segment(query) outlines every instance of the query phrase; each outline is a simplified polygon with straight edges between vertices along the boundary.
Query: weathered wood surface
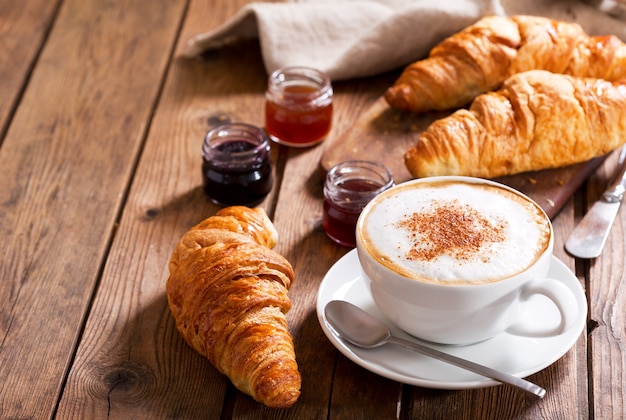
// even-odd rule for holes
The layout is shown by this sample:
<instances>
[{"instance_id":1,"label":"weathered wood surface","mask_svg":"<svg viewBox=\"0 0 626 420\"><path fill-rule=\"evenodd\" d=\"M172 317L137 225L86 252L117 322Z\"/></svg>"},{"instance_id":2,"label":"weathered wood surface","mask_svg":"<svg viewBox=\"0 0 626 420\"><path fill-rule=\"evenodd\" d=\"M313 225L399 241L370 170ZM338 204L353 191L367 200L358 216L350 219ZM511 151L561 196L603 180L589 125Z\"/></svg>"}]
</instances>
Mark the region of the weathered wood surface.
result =
<instances>
[{"instance_id":1,"label":"weathered wood surface","mask_svg":"<svg viewBox=\"0 0 626 420\"><path fill-rule=\"evenodd\" d=\"M464 391L443 391L403 385L366 371L339 354L324 336L315 313L316 294L323 275L348 250L331 243L321 228L323 170L319 167L327 144L307 149L272 148L276 179L273 191L262 205L273 219L281 239L276 249L293 263L297 279L290 293L294 303L288 317L303 378L302 396L295 406L287 410L269 410L237 391L208 362L186 345L176 330L165 296L169 255L185 230L218 210L201 192L200 147L209 115L226 111L239 120L262 126L266 75L257 43L252 41L211 53L202 60L184 60L178 56L184 42L192 35L215 27L238 11L247 0L165 1L114 0L109 2L65 0L56 3L34 2L0 2L0 45L13 45L0 62L0 75L10 75L12 82L0 77L0 91L5 99L0 108L0 235L3 245L0 249L0 418L272 418L347 418L624 418L624 342L624 229L626 213L621 210L603 255L593 262L577 261L566 254L562 245L588 205L600 195L615 163L611 158L568 200L553 219L556 235L555 255L574 271L587 291L590 307L590 329L562 359L528 378L547 388L547 398L538 401L506 386ZM334 137L349 129L378 99L397 74L336 83ZM18 18L7 25L8 15Z\"/></svg>"},{"instance_id":2,"label":"weathered wood surface","mask_svg":"<svg viewBox=\"0 0 626 420\"><path fill-rule=\"evenodd\" d=\"M101 274L143 143L185 10L184 1L153 1L148 9L143 1L110 2L69 0L60 4L58 10L39 2L20 14L21 24L11 23L19 30L3 32L1 45L7 45L13 36L19 36L18 46L10 51L17 59L2 60L0 74L11 74L13 63L21 63L22 74L14 76L19 94L7 96L18 100L0 150L0 229L3 245L0 252L2 317L0 321L0 418L44 418L53 415L64 386ZM29 2L3 2L4 7L24 7ZM0 15L3 23L11 17L3 9ZM28 63L35 64L31 74ZM24 85L20 96L20 82Z\"/></svg>"}]
</instances>

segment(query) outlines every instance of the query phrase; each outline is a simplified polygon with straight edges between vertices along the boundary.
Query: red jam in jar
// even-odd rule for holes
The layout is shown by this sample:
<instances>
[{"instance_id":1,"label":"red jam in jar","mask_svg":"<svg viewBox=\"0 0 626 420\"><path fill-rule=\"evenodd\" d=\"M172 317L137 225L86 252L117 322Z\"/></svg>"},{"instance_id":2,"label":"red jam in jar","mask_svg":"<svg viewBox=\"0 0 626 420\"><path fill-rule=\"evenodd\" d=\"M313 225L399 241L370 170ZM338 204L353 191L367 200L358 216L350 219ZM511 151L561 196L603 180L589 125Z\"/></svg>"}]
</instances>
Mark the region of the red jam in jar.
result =
<instances>
[{"instance_id":1,"label":"red jam in jar","mask_svg":"<svg viewBox=\"0 0 626 420\"><path fill-rule=\"evenodd\" d=\"M364 161L347 161L334 166L327 174L324 187L323 218L323 227L326 233L332 240L341 245L352 247L356 246L356 239L355 232L357 220L362 210L370 200L393 185L393 177L389 169L379 163Z\"/></svg>"},{"instance_id":2,"label":"red jam in jar","mask_svg":"<svg viewBox=\"0 0 626 420\"><path fill-rule=\"evenodd\" d=\"M271 189L272 185L272 168L270 160L270 144L265 132L259 128L245 123L230 123L215 127L208 132L205 138L202 151L203 155L202 173L204 191L213 202L221 206L242 205L254 206L262 202Z\"/></svg>"},{"instance_id":3,"label":"red jam in jar","mask_svg":"<svg viewBox=\"0 0 626 420\"><path fill-rule=\"evenodd\" d=\"M332 125L333 107L333 90L328 76L314 69L303 67L293 67L277 70L269 77L266 95L265 118L265 127L271 139L280 144L297 147L304 147L316 144L324 140L329 132Z\"/></svg>"}]
</instances>

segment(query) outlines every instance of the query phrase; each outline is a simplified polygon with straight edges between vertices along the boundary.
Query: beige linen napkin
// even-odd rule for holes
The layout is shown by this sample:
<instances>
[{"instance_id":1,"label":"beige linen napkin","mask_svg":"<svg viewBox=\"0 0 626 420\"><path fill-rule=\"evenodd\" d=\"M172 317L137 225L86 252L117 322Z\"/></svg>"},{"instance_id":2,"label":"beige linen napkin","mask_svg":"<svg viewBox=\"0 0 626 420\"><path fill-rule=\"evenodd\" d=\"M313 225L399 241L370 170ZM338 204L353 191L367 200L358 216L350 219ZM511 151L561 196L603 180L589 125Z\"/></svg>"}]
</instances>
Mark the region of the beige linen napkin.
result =
<instances>
[{"instance_id":1,"label":"beige linen napkin","mask_svg":"<svg viewBox=\"0 0 626 420\"><path fill-rule=\"evenodd\" d=\"M297 65L313 67L328 73L333 80L338 80L369 76L404 66L411 62L424 57L432 47L443 39L486 15L532 14L577 22L590 34L614 34L626 41L626 24L578 0L374 0L301 0L279 3L250 3L219 27L190 39L183 54L190 57L211 49L219 48L238 40L258 38L266 70L270 73L278 68Z\"/></svg>"}]
</instances>

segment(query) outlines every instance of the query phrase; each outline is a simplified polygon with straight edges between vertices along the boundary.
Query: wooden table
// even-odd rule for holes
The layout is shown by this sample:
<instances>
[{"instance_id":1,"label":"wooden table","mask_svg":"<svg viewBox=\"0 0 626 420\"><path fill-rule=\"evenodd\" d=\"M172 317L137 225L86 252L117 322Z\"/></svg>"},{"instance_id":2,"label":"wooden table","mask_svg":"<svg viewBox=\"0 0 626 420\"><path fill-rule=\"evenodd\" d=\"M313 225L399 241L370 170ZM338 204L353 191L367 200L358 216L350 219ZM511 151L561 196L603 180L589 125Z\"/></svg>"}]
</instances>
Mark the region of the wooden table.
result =
<instances>
[{"instance_id":1,"label":"wooden table","mask_svg":"<svg viewBox=\"0 0 626 420\"><path fill-rule=\"evenodd\" d=\"M594 261L574 260L563 249L563 243L589 203L597 198L609 178L613 163L607 160L553 220L556 232L556 256L574 272L586 291L589 305L588 329L559 361L528 378L548 389L542 401L506 386L450 391L403 385L367 371L340 354L324 335L315 315L316 292L324 274L349 250L331 243L321 228L323 174L318 168L324 145L299 150L273 146L276 184L263 206L274 221L281 238L277 248L295 267L297 280L290 293L294 305L288 316L303 377L302 396L290 410L270 410L235 390L224 377L181 339L167 305L165 290L170 252L185 230L218 210L202 193L200 171L200 146L207 128L206 117L226 111L242 121L262 126L266 74L256 41L211 53L203 60L183 60L178 55L189 37L215 27L240 9L247 1L121 0L10 1L0 1L0 279L0 419L273 418L313 419L400 418L474 418L625 419L626 370L625 211L619 214L603 255ZM336 83L334 135L341 132L391 84L398 73Z\"/></svg>"}]
</instances>

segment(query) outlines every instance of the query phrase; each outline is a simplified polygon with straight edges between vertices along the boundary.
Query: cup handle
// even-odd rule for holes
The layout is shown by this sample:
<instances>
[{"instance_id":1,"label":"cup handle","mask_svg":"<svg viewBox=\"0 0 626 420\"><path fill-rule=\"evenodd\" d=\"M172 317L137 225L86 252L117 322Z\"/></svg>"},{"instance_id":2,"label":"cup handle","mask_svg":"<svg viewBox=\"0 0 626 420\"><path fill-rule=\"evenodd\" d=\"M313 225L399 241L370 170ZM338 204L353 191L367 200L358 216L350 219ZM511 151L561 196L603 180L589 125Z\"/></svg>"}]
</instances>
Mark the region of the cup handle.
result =
<instances>
[{"instance_id":1,"label":"cup handle","mask_svg":"<svg viewBox=\"0 0 626 420\"><path fill-rule=\"evenodd\" d=\"M522 303L528 300L535 295L541 295L545 296L552 301L559 311L561 318L559 325L554 328L546 328L542 329L522 322L515 323L509 327L506 331L515 335L534 337L552 337L562 334L571 328L574 324L578 316L578 306L576 297L570 288L563 283L555 279L545 278L530 281L522 287L519 298Z\"/></svg>"}]
</instances>

